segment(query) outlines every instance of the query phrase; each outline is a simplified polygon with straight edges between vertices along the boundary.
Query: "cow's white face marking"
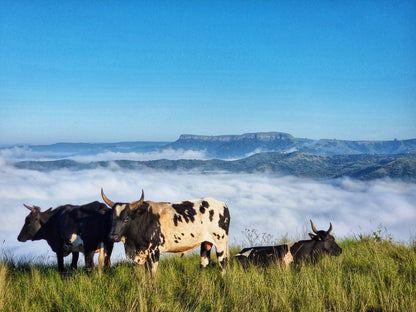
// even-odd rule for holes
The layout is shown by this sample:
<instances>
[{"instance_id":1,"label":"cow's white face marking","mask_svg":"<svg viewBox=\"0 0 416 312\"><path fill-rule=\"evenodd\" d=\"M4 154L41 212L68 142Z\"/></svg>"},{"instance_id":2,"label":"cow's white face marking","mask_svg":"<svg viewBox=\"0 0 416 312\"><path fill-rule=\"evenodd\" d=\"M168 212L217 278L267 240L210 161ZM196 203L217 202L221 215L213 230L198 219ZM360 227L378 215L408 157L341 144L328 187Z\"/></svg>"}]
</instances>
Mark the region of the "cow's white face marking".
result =
<instances>
[{"instance_id":1,"label":"cow's white face marking","mask_svg":"<svg viewBox=\"0 0 416 312\"><path fill-rule=\"evenodd\" d=\"M71 243L70 250L74 252L83 252L84 250L83 241L81 237L75 233L73 233L69 239Z\"/></svg>"},{"instance_id":2,"label":"cow's white face marking","mask_svg":"<svg viewBox=\"0 0 416 312\"><path fill-rule=\"evenodd\" d=\"M119 217L120 216L122 211L125 211L123 210L127 207L126 206L125 204L121 205L117 205L116 209L115 207L117 217Z\"/></svg>"}]
</instances>

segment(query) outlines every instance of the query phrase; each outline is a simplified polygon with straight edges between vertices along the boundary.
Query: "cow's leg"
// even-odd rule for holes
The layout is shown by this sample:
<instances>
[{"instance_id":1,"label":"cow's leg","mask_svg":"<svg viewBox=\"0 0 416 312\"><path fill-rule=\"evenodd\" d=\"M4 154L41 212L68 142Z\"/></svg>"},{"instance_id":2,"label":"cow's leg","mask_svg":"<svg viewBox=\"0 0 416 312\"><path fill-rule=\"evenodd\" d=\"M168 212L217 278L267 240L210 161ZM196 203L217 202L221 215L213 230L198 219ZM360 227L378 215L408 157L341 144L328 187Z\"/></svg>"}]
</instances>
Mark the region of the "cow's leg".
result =
<instances>
[{"instance_id":1,"label":"cow's leg","mask_svg":"<svg viewBox=\"0 0 416 312\"><path fill-rule=\"evenodd\" d=\"M157 272L157 268L159 263L160 253L159 249L153 249L149 251L149 255L147 258L145 265L147 270L153 275Z\"/></svg>"},{"instance_id":2,"label":"cow's leg","mask_svg":"<svg viewBox=\"0 0 416 312\"><path fill-rule=\"evenodd\" d=\"M148 261L146 262L146 266L147 270L152 274L150 275L154 275L156 274L159 262L160 261Z\"/></svg>"},{"instance_id":3,"label":"cow's leg","mask_svg":"<svg viewBox=\"0 0 416 312\"><path fill-rule=\"evenodd\" d=\"M105 245L105 253L104 266L106 267L110 267L111 265L111 256L113 248L113 242L107 242Z\"/></svg>"},{"instance_id":4,"label":"cow's leg","mask_svg":"<svg viewBox=\"0 0 416 312\"><path fill-rule=\"evenodd\" d=\"M228 258L225 250L221 250L217 249L217 253L216 251L218 261L221 268L224 269L225 269L228 263Z\"/></svg>"},{"instance_id":5,"label":"cow's leg","mask_svg":"<svg viewBox=\"0 0 416 312\"><path fill-rule=\"evenodd\" d=\"M59 252L56 252L57 257L58 269L59 272L62 273L64 272L64 268L63 253L62 251L57 251Z\"/></svg>"},{"instance_id":6,"label":"cow's leg","mask_svg":"<svg viewBox=\"0 0 416 312\"><path fill-rule=\"evenodd\" d=\"M156 273L159 262L160 261L154 261L149 258L146 261L145 266L148 272L150 272L153 276Z\"/></svg>"},{"instance_id":7,"label":"cow's leg","mask_svg":"<svg viewBox=\"0 0 416 312\"><path fill-rule=\"evenodd\" d=\"M94 251L86 251L84 252L85 258L85 266L87 270L94 268L93 255L94 257Z\"/></svg>"},{"instance_id":8,"label":"cow's leg","mask_svg":"<svg viewBox=\"0 0 416 312\"><path fill-rule=\"evenodd\" d=\"M211 250L213 244L209 242L203 242L201 245L201 249L200 253L201 257L201 268L205 268L209 264L210 260L210 256Z\"/></svg>"},{"instance_id":9,"label":"cow's leg","mask_svg":"<svg viewBox=\"0 0 416 312\"><path fill-rule=\"evenodd\" d=\"M72 252L72 257L71 268L72 270L76 270L77 268L77 264L79 257L79 252Z\"/></svg>"},{"instance_id":10,"label":"cow's leg","mask_svg":"<svg viewBox=\"0 0 416 312\"><path fill-rule=\"evenodd\" d=\"M104 264L104 260L106 256L106 251L104 245L104 243L101 243L101 245L98 258L98 268L101 269L103 268Z\"/></svg>"},{"instance_id":11,"label":"cow's leg","mask_svg":"<svg viewBox=\"0 0 416 312\"><path fill-rule=\"evenodd\" d=\"M228 233L224 232L219 234L217 233L212 233L212 239L213 239L216 250L217 257L219 264L223 271L224 272L226 271L224 271L228 265L229 254L228 239Z\"/></svg>"},{"instance_id":12,"label":"cow's leg","mask_svg":"<svg viewBox=\"0 0 416 312\"><path fill-rule=\"evenodd\" d=\"M215 245L216 249L217 258L220 266L223 269L221 270L225 270L228 265L229 254L228 243L228 239L225 239Z\"/></svg>"}]
</instances>

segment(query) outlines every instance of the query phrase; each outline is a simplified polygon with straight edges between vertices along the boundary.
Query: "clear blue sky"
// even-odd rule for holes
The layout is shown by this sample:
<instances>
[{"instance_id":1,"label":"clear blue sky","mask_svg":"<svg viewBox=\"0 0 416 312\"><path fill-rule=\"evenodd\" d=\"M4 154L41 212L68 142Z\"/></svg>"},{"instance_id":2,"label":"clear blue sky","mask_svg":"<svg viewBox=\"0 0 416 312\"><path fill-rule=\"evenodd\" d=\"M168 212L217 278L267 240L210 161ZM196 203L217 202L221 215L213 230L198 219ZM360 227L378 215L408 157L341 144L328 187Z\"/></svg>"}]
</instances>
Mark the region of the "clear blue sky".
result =
<instances>
[{"instance_id":1,"label":"clear blue sky","mask_svg":"<svg viewBox=\"0 0 416 312\"><path fill-rule=\"evenodd\" d=\"M60 142L104 142L149 140L173 141L182 133L213 135L266 131L284 131L297 137L351 139L403 139L416 138L416 1L380 1L367 1L0 1L0 144L21 143L38 144Z\"/></svg>"}]
</instances>

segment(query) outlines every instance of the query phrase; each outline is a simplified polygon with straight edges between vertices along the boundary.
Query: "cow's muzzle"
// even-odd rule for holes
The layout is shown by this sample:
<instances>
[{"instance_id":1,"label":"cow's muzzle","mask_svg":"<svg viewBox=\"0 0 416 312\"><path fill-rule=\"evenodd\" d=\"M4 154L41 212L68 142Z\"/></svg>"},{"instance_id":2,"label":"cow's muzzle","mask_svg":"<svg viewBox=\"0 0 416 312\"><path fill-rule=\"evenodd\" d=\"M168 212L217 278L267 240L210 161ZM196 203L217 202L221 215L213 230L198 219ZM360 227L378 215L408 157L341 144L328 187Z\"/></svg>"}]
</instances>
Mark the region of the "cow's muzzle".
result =
<instances>
[{"instance_id":1,"label":"cow's muzzle","mask_svg":"<svg viewBox=\"0 0 416 312\"><path fill-rule=\"evenodd\" d=\"M19 242L26 242L27 240L23 235L19 235L17 239L18 239Z\"/></svg>"},{"instance_id":2,"label":"cow's muzzle","mask_svg":"<svg viewBox=\"0 0 416 312\"><path fill-rule=\"evenodd\" d=\"M120 242L121 240L121 236L117 234L112 233L109 235L109 239L113 242Z\"/></svg>"},{"instance_id":3,"label":"cow's muzzle","mask_svg":"<svg viewBox=\"0 0 416 312\"><path fill-rule=\"evenodd\" d=\"M342 250L341 248L337 246L338 247L334 249L332 253L334 254L332 255L338 256L342 254Z\"/></svg>"}]
</instances>

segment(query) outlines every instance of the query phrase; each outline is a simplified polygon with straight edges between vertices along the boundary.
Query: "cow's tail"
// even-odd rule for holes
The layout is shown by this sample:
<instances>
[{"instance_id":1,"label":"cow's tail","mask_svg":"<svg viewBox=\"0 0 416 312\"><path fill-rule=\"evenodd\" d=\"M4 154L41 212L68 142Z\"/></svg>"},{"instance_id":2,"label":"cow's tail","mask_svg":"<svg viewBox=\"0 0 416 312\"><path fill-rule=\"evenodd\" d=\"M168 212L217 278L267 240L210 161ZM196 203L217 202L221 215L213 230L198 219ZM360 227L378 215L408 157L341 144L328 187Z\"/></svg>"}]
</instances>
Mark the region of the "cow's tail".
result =
<instances>
[{"instance_id":1,"label":"cow's tail","mask_svg":"<svg viewBox=\"0 0 416 312\"><path fill-rule=\"evenodd\" d=\"M229 247L228 240L227 241L225 249L225 256L223 262L221 266L222 270L221 269L221 274L223 277L228 269L229 269L231 260L230 257Z\"/></svg>"},{"instance_id":2,"label":"cow's tail","mask_svg":"<svg viewBox=\"0 0 416 312\"><path fill-rule=\"evenodd\" d=\"M229 270L231 260L230 256L230 252L229 247L228 236L226 241L225 248L224 253L225 251L225 257L224 257L221 265L222 269L222 274L223 276L228 268Z\"/></svg>"},{"instance_id":3,"label":"cow's tail","mask_svg":"<svg viewBox=\"0 0 416 312\"><path fill-rule=\"evenodd\" d=\"M229 244L227 241L226 252L227 261L226 263L227 269L229 266L231 261L229 248Z\"/></svg>"}]
</instances>

